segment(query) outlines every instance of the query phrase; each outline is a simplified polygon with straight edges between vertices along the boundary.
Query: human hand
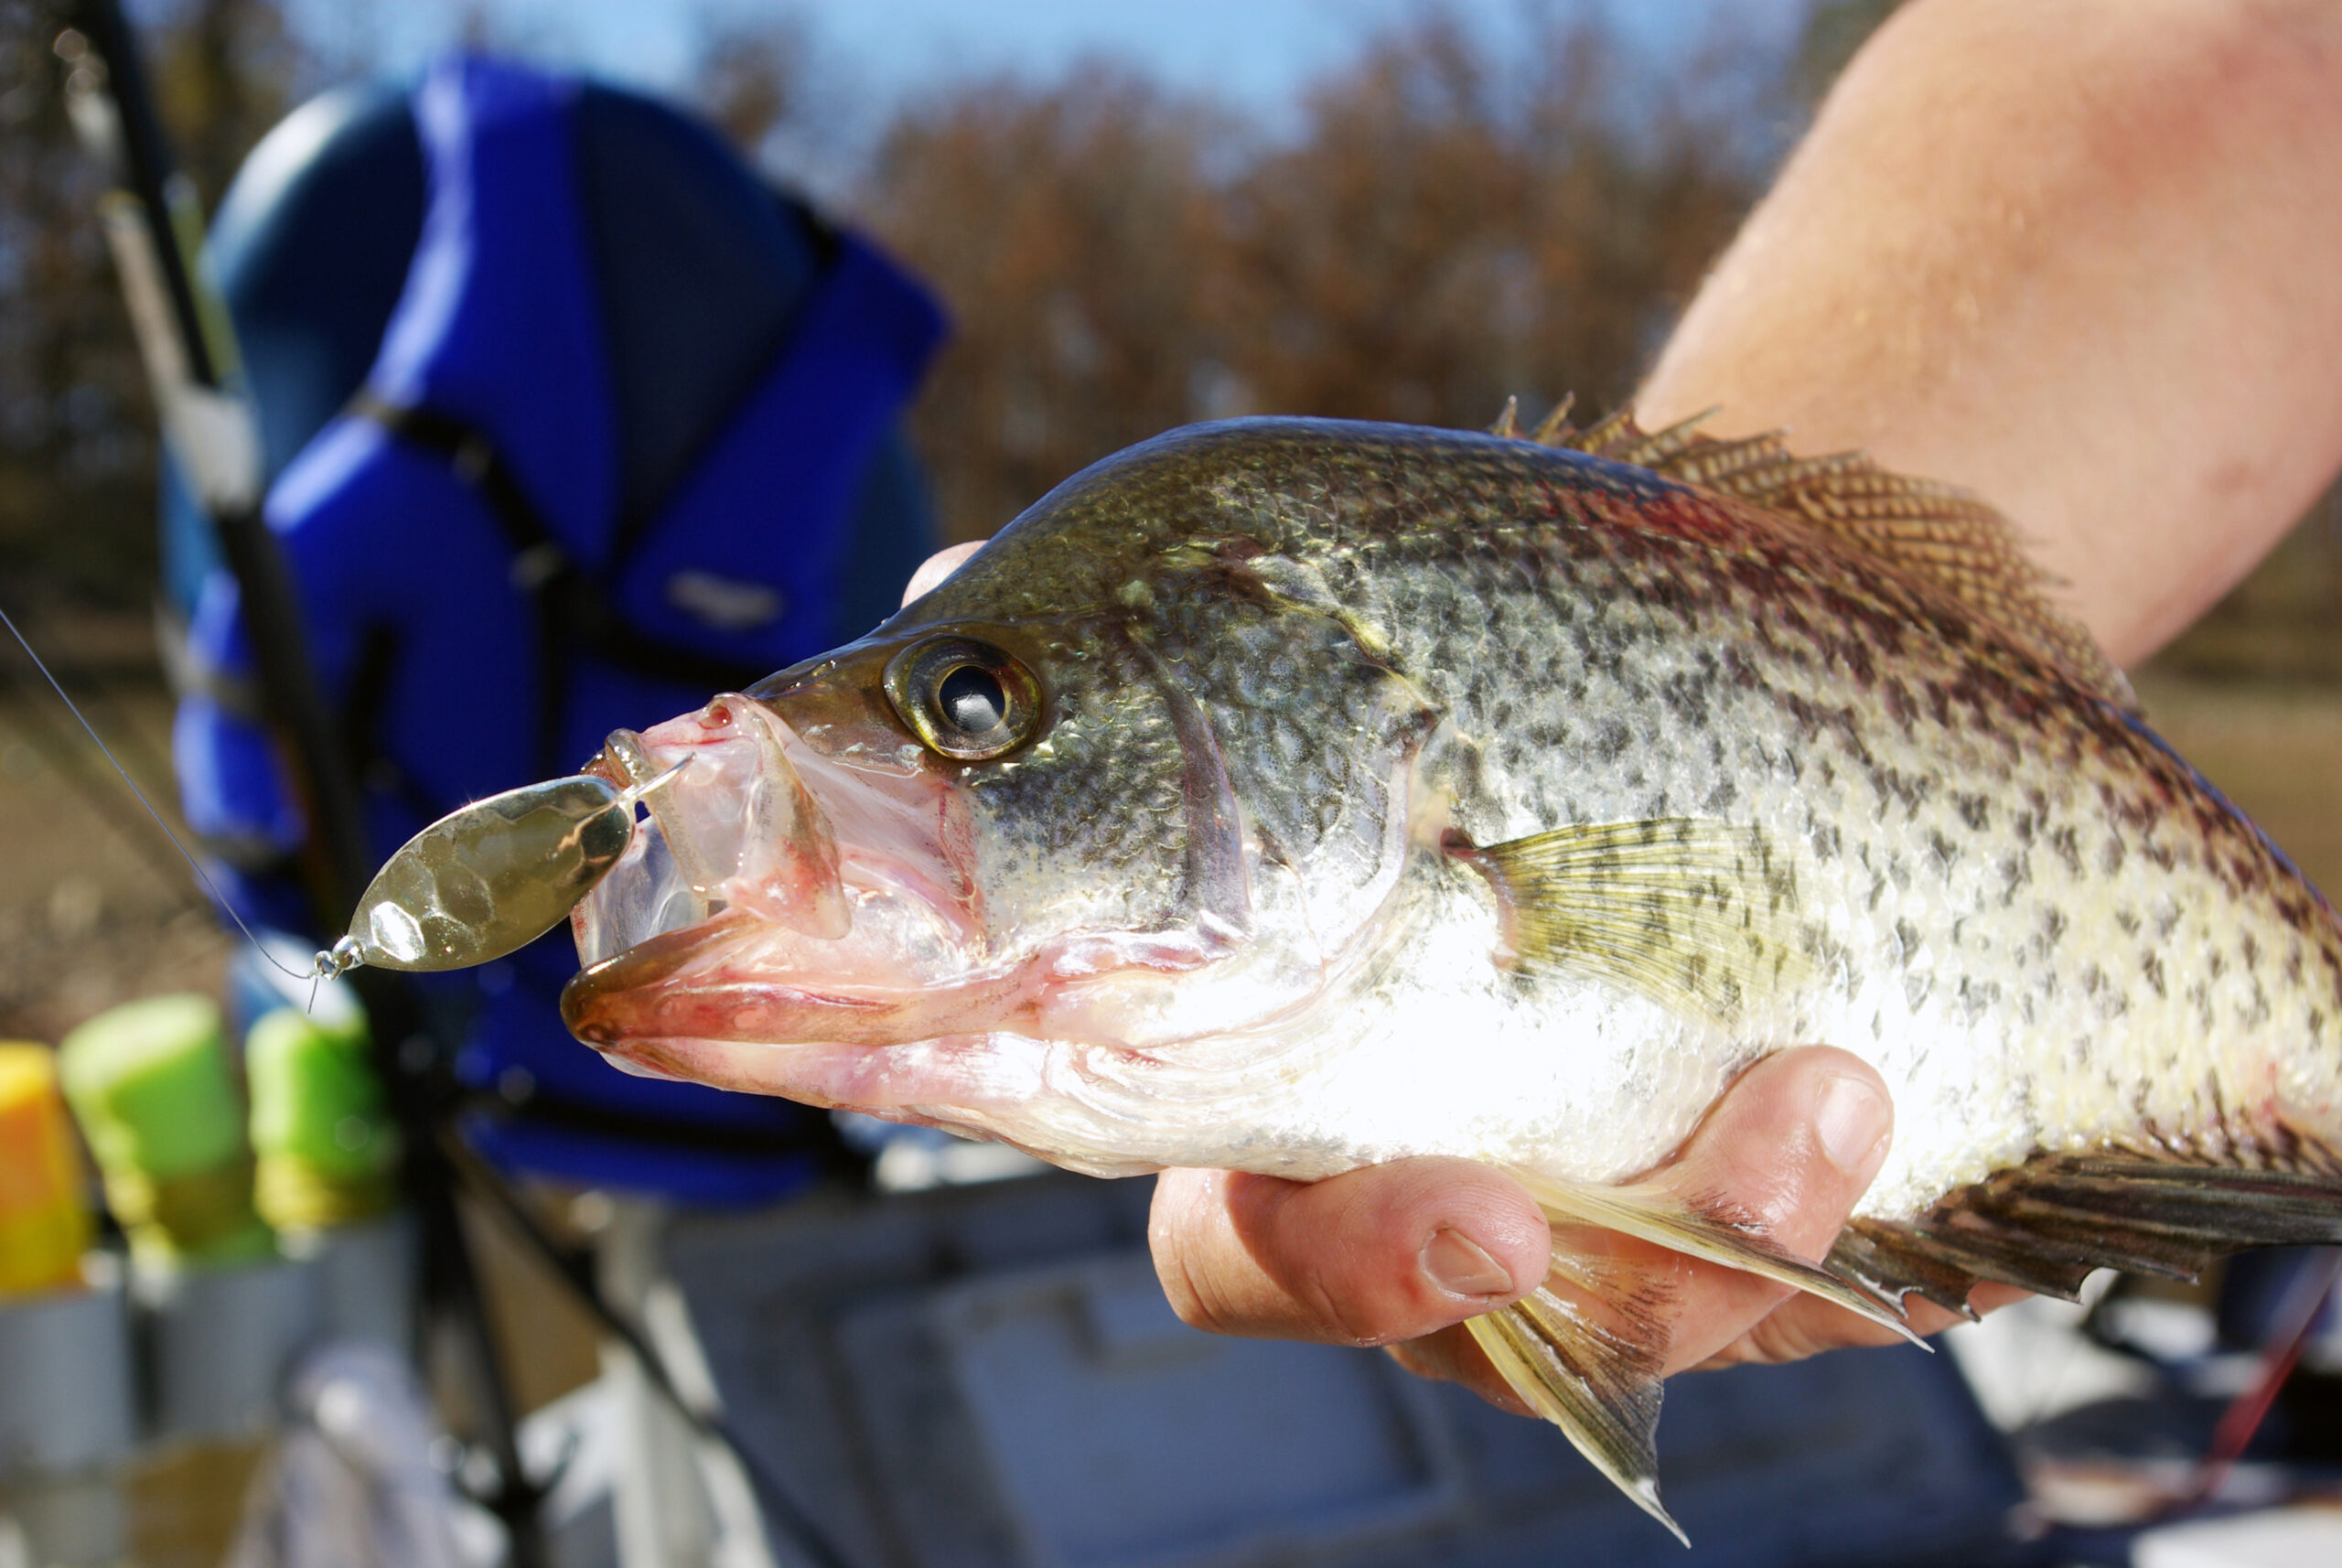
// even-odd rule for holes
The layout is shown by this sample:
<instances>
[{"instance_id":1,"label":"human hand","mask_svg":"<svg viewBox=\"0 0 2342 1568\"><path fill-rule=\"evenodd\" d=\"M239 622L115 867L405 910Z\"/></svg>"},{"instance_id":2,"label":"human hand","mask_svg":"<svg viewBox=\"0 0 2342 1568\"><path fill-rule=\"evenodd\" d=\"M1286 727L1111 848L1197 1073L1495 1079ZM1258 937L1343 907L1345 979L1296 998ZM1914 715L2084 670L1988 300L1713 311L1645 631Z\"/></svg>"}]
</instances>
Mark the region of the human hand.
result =
<instances>
[{"instance_id":1,"label":"human hand","mask_svg":"<svg viewBox=\"0 0 2342 1568\"><path fill-rule=\"evenodd\" d=\"M1175 1310L1191 1326L1230 1334L1390 1348L1402 1365L1424 1376L1456 1380L1505 1409L1528 1413L1460 1326L1465 1319L1506 1305L1542 1281L1552 1240L1543 1215L1519 1185L1487 1166L1459 1160L1415 1159L1356 1171L1310 1185L1219 1170L1169 1170L1159 1176L1149 1233L1158 1271ZM1689 1198L1727 1197L1791 1251L1819 1261L1885 1159L1891 1140L1892 1105L1882 1079L1864 1062L1834 1048L1786 1050L1754 1066L1723 1097L1673 1160L1650 1179ZM1889 1331L1789 1286L1707 1262L1671 1258L1679 1290L1670 1313L1664 1369L1798 1359L1839 1346L1892 1343ZM1916 1299L1910 1305L1914 1327L1928 1333L1957 1319ZM1973 1305L1989 1309L2021 1293L1981 1286Z\"/></svg>"},{"instance_id":2,"label":"human hand","mask_svg":"<svg viewBox=\"0 0 2342 1568\"><path fill-rule=\"evenodd\" d=\"M954 544L931 555L916 569L905 587L902 603L907 605L932 589L945 580L980 549L985 542L979 540Z\"/></svg>"}]
</instances>

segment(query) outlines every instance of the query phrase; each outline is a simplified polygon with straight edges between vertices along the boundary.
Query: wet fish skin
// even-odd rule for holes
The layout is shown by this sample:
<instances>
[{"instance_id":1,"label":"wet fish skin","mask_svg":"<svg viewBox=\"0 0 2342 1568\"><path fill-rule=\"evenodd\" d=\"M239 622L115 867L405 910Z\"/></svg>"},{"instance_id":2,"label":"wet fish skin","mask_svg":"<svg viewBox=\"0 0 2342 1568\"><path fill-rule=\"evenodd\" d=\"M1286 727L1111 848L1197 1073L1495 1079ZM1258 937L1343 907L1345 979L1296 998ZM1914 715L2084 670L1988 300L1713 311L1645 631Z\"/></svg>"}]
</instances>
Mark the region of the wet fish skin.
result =
<instances>
[{"instance_id":1,"label":"wet fish skin","mask_svg":"<svg viewBox=\"0 0 2342 1568\"><path fill-rule=\"evenodd\" d=\"M2090 1250L2047 1222L1953 1243L1942 1209L1977 1184L2040 1166L2064 1203L2123 1202L2154 1186L2072 1159L2185 1160L2196 1195L2119 1210L2142 1233L2250 1241L2337 1223L2333 1141L2342 1122L2342 928L2284 856L2127 709L2124 691L2027 618L2021 590L1890 557L1853 530L1750 506L1634 466L1519 439L1335 422L1261 419L1176 431L1077 475L872 637L756 688L785 759L833 822L856 912L853 934L826 949L728 914L592 964L564 1000L580 1038L655 1069L998 1135L1080 1170L1206 1164L1308 1177L1418 1153L1479 1158L1667 1244L1737 1246L1714 1225L1583 1196L1663 1160L1739 1069L1775 1048L1826 1042L1872 1061L1896 1094L1898 1138L1859 1213L1957 1277L2021 1278L2034 1251L2085 1264ZM889 660L939 634L981 638L1032 671L1046 708L1032 743L986 762L951 762L919 746L883 691ZM1549 1412L1647 1506L1649 1414ZM1869 1255L1837 1271L1896 1293L1937 1273ZM2218 1166L2283 1171L2249 1192ZM914 933L890 974L880 930ZM1534 1359L1541 1332L1523 1316L1513 1348Z\"/></svg>"},{"instance_id":2,"label":"wet fish skin","mask_svg":"<svg viewBox=\"0 0 2342 1568\"><path fill-rule=\"evenodd\" d=\"M1895 1087L1905 1131L1863 1212L1896 1216L2037 1151L2085 1148L2110 1138L2218 1145L2258 1136L2253 1113L2282 1101L2329 1124L2337 1104L2342 959L2332 912L2257 830L2117 703L2076 687L1953 604L1826 542L1633 470L1466 435L1320 435L1305 426L1245 442L1242 478L1218 481L1214 516L1246 519L1218 549L1299 575L1446 723L1423 781L1451 798L1449 826L1484 845L1574 824L1697 818L1745 822L1769 840L1798 892L1807 986L1747 1005L1737 1025L1675 1046L1719 1069L1620 1058L1632 1095L1594 1104L1555 1141L1589 1151L1574 1175L1609 1177L1649 1164L1688 1128L1661 1085L1701 1106L1753 1048L1821 1040L1867 1056ZM1272 802L1288 757L1327 756L1306 703L1272 716L1214 687L1210 628L1165 637L1166 653L1209 706L1245 803ZM1605 1170L1592 1145L1633 1104L1647 1133ZM1303 803L1356 793L1335 762L1304 774Z\"/></svg>"}]
</instances>

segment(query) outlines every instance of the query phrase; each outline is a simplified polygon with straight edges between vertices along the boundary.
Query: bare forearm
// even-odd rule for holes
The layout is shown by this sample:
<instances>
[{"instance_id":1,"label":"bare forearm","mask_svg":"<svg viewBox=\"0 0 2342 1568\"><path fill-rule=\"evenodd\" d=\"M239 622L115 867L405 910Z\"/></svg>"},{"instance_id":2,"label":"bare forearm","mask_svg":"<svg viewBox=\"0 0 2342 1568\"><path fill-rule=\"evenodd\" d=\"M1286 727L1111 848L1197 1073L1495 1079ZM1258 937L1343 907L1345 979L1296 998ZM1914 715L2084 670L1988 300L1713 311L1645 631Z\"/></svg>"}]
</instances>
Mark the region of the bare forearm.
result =
<instances>
[{"instance_id":1,"label":"bare forearm","mask_svg":"<svg viewBox=\"0 0 2342 1568\"><path fill-rule=\"evenodd\" d=\"M1890 467L1967 484L2006 510L2118 661L2139 658L2186 624L2258 558L2342 464L2342 5L2309 0L1917 0L1885 27L1852 65L1787 170L1695 299L1640 398L1647 424L1723 404L1718 434L1786 425L1802 452L1864 446Z\"/></svg>"}]
</instances>

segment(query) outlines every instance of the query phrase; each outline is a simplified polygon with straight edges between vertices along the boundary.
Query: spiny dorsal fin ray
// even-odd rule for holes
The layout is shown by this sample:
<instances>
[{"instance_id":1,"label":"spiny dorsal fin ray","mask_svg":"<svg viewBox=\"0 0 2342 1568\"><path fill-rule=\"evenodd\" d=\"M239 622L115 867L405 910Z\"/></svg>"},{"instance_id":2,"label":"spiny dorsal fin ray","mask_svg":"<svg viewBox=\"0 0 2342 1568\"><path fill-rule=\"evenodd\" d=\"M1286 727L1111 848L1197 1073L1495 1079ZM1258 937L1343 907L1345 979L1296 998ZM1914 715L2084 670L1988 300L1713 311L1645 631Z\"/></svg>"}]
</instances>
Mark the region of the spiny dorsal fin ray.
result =
<instances>
[{"instance_id":1,"label":"spiny dorsal fin ray","mask_svg":"<svg viewBox=\"0 0 2342 1568\"><path fill-rule=\"evenodd\" d=\"M1696 427L1721 411L1714 406L1653 434L1642 434L1628 416L1606 455L1617 461L1662 471L1671 462L1692 446L1695 442L1705 440Z\"/></svg>"},{"instance_id":2,"label":"spiny dorsal fin ray","mask_svg":"<svg viewBox=\"0 0 2342 1568\"><path fill-rule=\"evenodd\" d=\"M2217 1257L2251 1247L2342 1242L2342 1167L2332 1142L2300 1133L2282 1115L2272 1120L2280 1135L2254 1142L2250 1158L2273 1161L2273 1168L2208 1163L2239 1155L2229 1150L2147 1153L2119 1147L2086 1154L2042 1155L1943 1197L1924 1215L1910 1220L1856 1219L1831 1254L1831 1270L1883 1294L1916 1294L1964 1313L1966 1294L1979 1281L1990 1280L2071 1299L2090 1272L2101 1267L2190 1279Z\"/></svg>"},{"instance_id":3,"label":"spiny dorsal fin ray","mask_svg":"<svg viewBox=\"0 0 2342 1568\"><path fill-rule=\"evenodd\" d=\"M1542 445L1554 445L1563 433L1570 428L1568 419L1574 403L1574 393L1565 393L1532 432L1531 438Z\"/></svg>"},{"instance_id":4,"label":"spiny dorsal fin ray","mask_svg":"<svg viewBox=\"0 0 2342 1568\"><path fill-rule=\"evenodd\" d=\"M1642 434L1634 426L1630 406L1622 406L1580 432L1573 432L1550 445L1572 446L1595 456L1609 457L1620 447L1630 444Z\"/></svg>"},{"instance_id":5,"label":"spiny dorsal fin ray","mask_svg":"<svg viewBox=\"0 0 2342 1568\"><path fill-rule=\"evenodd\" d=\"M1694 427L1716 412L1712 409L1655 433L1642 431L1626 406L1581 430L1568 422L1566 399L1533 432L1537 442L1646 467L1661 475L1799 520L1942 591L2083 687L2131 711L2137 703L2127 681L2081 626L2047 598L2055 580L2025 553L2009 521L1980 499L1950 484L1895 475L1859 451L1799 458L1778 432L1723 441L1701 434Z\"/></svg>"}]
</instances>

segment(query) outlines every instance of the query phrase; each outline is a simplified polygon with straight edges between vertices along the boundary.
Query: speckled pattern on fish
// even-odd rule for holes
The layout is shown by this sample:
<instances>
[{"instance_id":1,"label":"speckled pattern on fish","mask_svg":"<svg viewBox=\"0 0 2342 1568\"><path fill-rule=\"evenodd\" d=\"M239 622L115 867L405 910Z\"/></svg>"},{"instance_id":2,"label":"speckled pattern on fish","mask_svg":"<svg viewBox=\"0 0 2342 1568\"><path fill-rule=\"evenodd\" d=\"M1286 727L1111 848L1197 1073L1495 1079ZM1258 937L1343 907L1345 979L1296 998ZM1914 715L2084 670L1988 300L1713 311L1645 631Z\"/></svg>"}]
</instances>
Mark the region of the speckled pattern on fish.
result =
<instances>
[{"instance_id":1,"label":"speckled pattern on fish","mask_svg":"<svg viewBox=\"0 0 2342 1568\"><path fill-rule=\"evenodd\" d=\"M2110 1137L2198 1144L2256 1135L2252 1112L2272 1101L2330 1107L2341 1067L2342 948L2330 910L2261 834L2133 717L1993 635L1958 606L1774 517L1584 454L1469 435L1279 421L1171 436L1095 468L1047 501L1047 546L944 585L921 618L1013 620L1112 601L1202 704L1268 854L1306 859L1350 803L1382 783L1342 741L1389 671L1446 721L1433 778L1454 793L1453 825L1482 845L1570 825L1699 816L1756 824L1797 856L1814 983L1808 995L1778 999L1766 1036L1739 1042L1737 1054L1811 1039L1870 1057L1896 1086L1903 1135L1864 1211L1891 1215L2036 1150L2076 1149ZM1262 596L1326 611L1312 646L1289 646L1289 618L1257 608ZM1152 563L1143 598L1112 579L1136 557Z\"/></svg>"},{"instance_id":2,"label":"speckled pattern on fish","mask_svg":"<svg viewBox=\"0 0 2342 1568\"><path fill-rule=\"evenodd\" d=\"M994 1136L1100 1175L1207 1165L1310 1179L1407 1155L1459 1155L1513 1172L1559 1222L1594 1224L1788 1282L1891 1324L1912 1292L1960 1311L1978 1278L2068 1294L2100 1263L2184 1273L2240 1244L2342 1240L2342 927L2289 862L2133 713L2124 680L2047 597L2004 522L1975 499L1843 457L1796 459L1769 436L1722 444L1612 420L1578 433L1554 421L1544 440L1333 422L1250 419L1172 432L1076 475L869 637L613 747L677 775L626 860L576 917L585 970L563 1003L578 1037L636 1068ZM1664 1160L1750 1061L1806 1043L1842 1047L1875 1065L1896 1101L1893 1150L1824 1269L1783 1252L1738 1213L1684 1211L1635 1179ZM1509 1382L1660 1519L1650 1441L1665 1282L1589 1274L1562 1248L1545 1288L1471 1326ZM812 849L775 858L729 827L778 790ZM674 839L711 874L682 886Z\"/></svg>"}]
</instances>

